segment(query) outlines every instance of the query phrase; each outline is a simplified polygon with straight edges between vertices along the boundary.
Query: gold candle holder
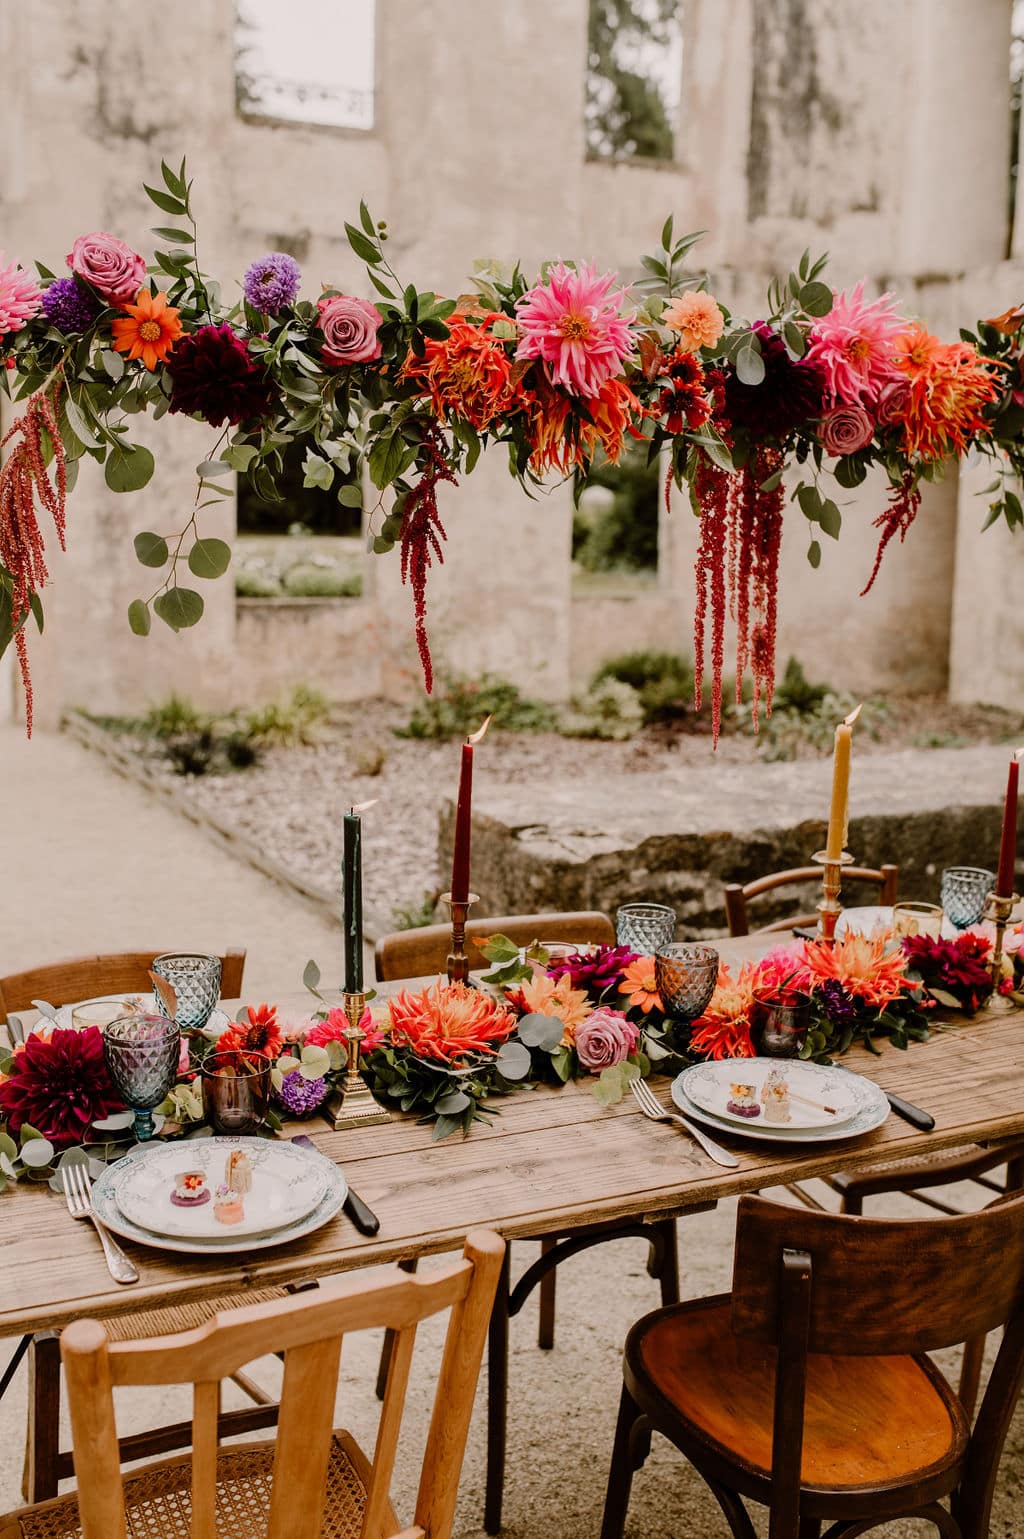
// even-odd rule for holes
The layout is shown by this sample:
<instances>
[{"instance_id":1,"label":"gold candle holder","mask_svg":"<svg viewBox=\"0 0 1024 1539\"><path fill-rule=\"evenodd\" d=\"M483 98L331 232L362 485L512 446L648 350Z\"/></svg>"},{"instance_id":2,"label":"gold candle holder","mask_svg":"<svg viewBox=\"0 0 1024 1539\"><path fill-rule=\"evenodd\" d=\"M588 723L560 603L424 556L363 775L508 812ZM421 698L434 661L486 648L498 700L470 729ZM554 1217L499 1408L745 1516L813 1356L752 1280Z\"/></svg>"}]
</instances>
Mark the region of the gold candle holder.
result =
<instances>
[{"instance_id":1,"label":"gold candle holder","mask_svg":"<svg viewBox=\"0 0 1024 1539\"><path fill-rule=\"evenodd\" d=\"M990 967L993 989L987 1008L1013 1008L1011 1002L997 992L1002 979L1002 964L1004 933L1014 908L1020 900L1016 892L1008 896L1003 896L991 891L987 899L983 916L995 925L995 936Z\"/></svg>"},{"instance_id":2,"label":"gold candle holder","mask_svg":"<svg viewBox=\"0 0 1024 1539\"><path fill-rule=\"evenodd\" d=\"M344 1010L349 1023L344 1033L347 1047L347 1061L345 1078L341 1086L332 1091L324 1104L324 1114L333 1130L337 1130L391 1121L391 1114L376 1101L359 1072L359 1058L364 1032L360 1023L366 1004L366 994L344 992Z\"/></svg>"},{"instance_id":3,"label":"gold candle holder","mask_svg":"<svg viewBox=\"0 0 1024 1539\"><path fill-rule=\"evenodd\" d=\"M818 851L812 856L812 860L823 867L822 886L824 895L817 905L820 918L820 941L831 948L835 943L835 928L842 906L839 901L842 866L854 864L854 857L844 849L837 860L830 856L827 851Z\"/></svg>"},{"instance_id":4,"label":"gold candle holder","mask_svg":"<svg viewBox=\"0 0 1024 1539\"><path fill-rule=\"evenodd\" d=\"M441 901L447 904L451 913L451 948L447 958L447 976L450 983L460 982L465 983L469 981L469 959L465 950L465 939L466 923L471 906L479 900L478 894L470 892L465 900L455 900L450 891L441 895Z\"/></svg>"}]
</instances>

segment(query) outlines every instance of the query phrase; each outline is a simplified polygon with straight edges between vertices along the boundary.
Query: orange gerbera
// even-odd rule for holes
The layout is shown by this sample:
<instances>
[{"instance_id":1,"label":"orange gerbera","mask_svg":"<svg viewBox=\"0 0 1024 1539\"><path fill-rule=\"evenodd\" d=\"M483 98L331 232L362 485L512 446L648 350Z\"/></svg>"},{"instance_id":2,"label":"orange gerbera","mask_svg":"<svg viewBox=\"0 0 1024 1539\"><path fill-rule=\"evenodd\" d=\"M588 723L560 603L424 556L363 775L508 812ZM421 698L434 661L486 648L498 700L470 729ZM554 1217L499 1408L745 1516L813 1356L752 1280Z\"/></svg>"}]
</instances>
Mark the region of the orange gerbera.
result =
<instances>
[{"instance_id":1,"label":"orange gerbera","mask_svg":"<svg viewBox=\"0 0 1024 1539\"><path fill-rule=\"evenodd\" d=\"M493 325L509 320L499 312L486 312L477 323L459 312L454 312L448 319L449 335L443 340L426 339L423 358L409 354L399 378L420 383L430 398L439 417L444 421L453 413L481 431L522 403L521 378L526 366L514 364L500 339L492 335Z\"/></svg>"},{"instance_id":2,"label":"orange gerbera","mask_svg":"<svg viewBox=\"0 0 1024 1539\"><path fill-rule=\"evenodd\" d=\"M900 947L886 951L889 934L883 932L871 937L849 931L830 948L818 941L806 941L800 963L806 968L811 988L832 979L838 980L849 994L880 1010L914 986L906 976L907 960Z\"/></svg>"},{"instance_id":3,"label":"orange gerbera","mask_svg":"<svg viewBox=\"0 0 1024 1539\"><path fill-rule=\"evenodd\" d=\"M894 364L908 378L910 394L899 415L905 449L911 455L934 461L951 453L964 454L974 434L989 431L982 409L997 398L1001 388L996 372L1005 366L997 360L982 360L973 345L963 342L946 344L917 323L899 334L894 341Z\"/></svg>"},{"instance_id":4,"label":"orange gerbera","mask_svg":"<svg viewBox=\"0 0 1024 1539\"><path fill-rule=\"evenodd\" d=\"M620 993L628 997L628 1009L639 1008L645 1016L654 1010L664 1013L664 1007L656 985L655 961L653 956L641 956L624 969L619 989Z\"/></svg>"},{"instance_id":5,"label":"orange gerbera","mask_svg":"<svg viewBox=\"0 0 1024 1539\"><path fill-rule=\"evenodd\" d=\"M177 309L168 305L168 296L163 292L153 295L144 287L139 293L134 304L126 304L121 307L126 313L126 318L115 319L111 325L115 349L128 355L130 360L141 359L146 369L152 370L167 357L183 330Z\"/></svg>"},{"instance_id":6,"label":"orange gerbera","mask_svg":"<svg viewBox=\"0 0 1024 1539\"><path fill-rule=\"evenodd\" d=\"M573 989L571 974L565 973L556 980L544 973L537 973L508 996L510 1005L523 1014L536 1013L560 1020L565 1028L563 1042L568 1045L575 1041L576 1030L588 1017L592 1010L586 990Z\"/></svg>"},{"instance_id":7,"label":"orange gerbera","mask_svg":"<svg viewBox=\"0 0 1024 1539\"><path fill-rule=\"evenodd\" d=\"M281 1050L282 1038L275 1005L260 1004L247 1009L247 1021L235 1022L216 1039L217 1051L236 1051L243 1054L250 1053L264 1054L275 1059Z\"/></svg>"},{"instance_id":8,"label":"orange gerbera","mask_svg":"<svg viewBox=\"0 0 1024 1539\"><path fill-rule=\"evenodd\" d=\"M499 1045L513 1033L517 1024L515 1014L481 991L461 983L448 984L440 980L416 994L400 992L390 1000L391 1040L393 1045L407 1046L422 1057L445 1061L460 1067L467 1053L494 1053Z\"/></svg>"},{"instance_id":9,"label":"orange gerbera","mask_svg":"<svg viewBox=\"0 0 1024 1539\"><path fill-rule=\"evenodd\" d=\"M751 1035L751 1018L755 990L758 985L758 967L748 962L733 979L727 965L721 964L715 992L705 1012L694 1024L690 1040L691 1048L716 1060L727 1058L746 1058L755 1056Z\"/></svg>"}]
</instances>

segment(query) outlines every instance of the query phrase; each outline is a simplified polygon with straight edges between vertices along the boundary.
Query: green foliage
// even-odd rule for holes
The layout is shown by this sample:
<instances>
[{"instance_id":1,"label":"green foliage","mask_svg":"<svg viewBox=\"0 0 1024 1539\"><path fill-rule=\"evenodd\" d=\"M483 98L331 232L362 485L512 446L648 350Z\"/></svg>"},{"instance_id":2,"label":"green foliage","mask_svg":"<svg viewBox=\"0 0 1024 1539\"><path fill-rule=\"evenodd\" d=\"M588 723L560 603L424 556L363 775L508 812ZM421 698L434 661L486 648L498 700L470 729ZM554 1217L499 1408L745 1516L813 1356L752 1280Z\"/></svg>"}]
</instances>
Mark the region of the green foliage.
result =
<instances>
[{"instance_id":1,"label":"green foliage","mask_svg":"<svg viewBox=\"0 0 1024 1539\"><path fill-rule=\"evenodd\" d=\"M270 571L252 566L238 566L235 573L235 592L237 597L264 598L281 597L284 590L280 579Z\"/></svg>"},{"instance_id":2,"label":"green foliage","mask_svg":"<svg viewBox=\"0 0 1024 1539\"><path fill-rule=\"evenodd\" d=\"M647 462L646 446L637 445L625 453L617 464L602 464L594 468L586 481L585 486L601 486L613 492L614 501L590 520L581 512L575 515L573 529L573 559L585 570L599 572L619 570L648 571L657 569L660 490L660 474L658 461Z\"/></svg>"},{"instance_id":3,"label":"green foliage","mask_svg":"<svg viewBox=\"0 0 1024 1539\"><path fill-rule=\"evenodd\" d=\"M185 733L198 732L209 724L210 718L208 714L200 711L194 704L176 693L172 693L166 700L151 707L141 721L140 727L145 734L164 740Z\"/></svg>"},{"instance_id":4,"label":"green foliage","mask_svg":"<svg viewBox=\"0 0 1024 1539\"><path fill-rule=\"evenodd\" d=\"M294 747L312 744L320 739L320 731L330 716L330 702L320 691L301 684L296 686L286 695L247 715L244 719L244 727L249 736L260 746Z\"/></svg>"},{"instance_id":5,"label":"green foliage","mask_svg":"<svg viewBox=\"0 0 1024 1539\"><path fill-rule=\"evenodd\" d=\"M584 695L574 700L572 707L562 718L559 728L565 736L609 740L624 740L634 736L643 724L644 712L638 691L630 685L609 676L594 683Z\"/></svg>"},{"instance_id":6,"label":"green foliage","mask_svg":"<svg viewBox=\"0 0 1024 1539\"><path fill-rule=\"evenodd\" d=\"M405 727L397 730L397 735L416 739L439 740L464 736L476 730L488 715L493 716L493 726L509 731L541 731L554 729L556 714L550 706L523 696L516 685L495 675L485 673L475 680L447 672L437 683L433 694L417 703Z\"/></svg>"},{"instance_id":7,"label":"green foliage","mask_svg":"<svg viewBox=\"0 0 1024 1539\"><path fill-rule=\"evenodd\" d=\"M437 893L425 889L418 904L411 903L397 906L392 912L390 922L391 929L397 931L410 930L432 925L436 922Z\"/></svg>"},{"instance_id":8,"label":"green foliage","mask_svg":"<svg viewBox=\"0 0 1024 1539\"><path fill-rule=\"evenodd\" d=\"M643 712L644 723L674 718L682 715L693 708L695 682L693 664L689 659L679 654L649 650L642 650L616 656L606 661L595 673L591 688L610 678L628 685L637 691Z\"/></svg>"},{"instance_id":9,"label":"green foliage","mask_svg":"<svg viewBox=\"0 0 1024 1539\"><path fill-rule=\"evenodd\" d=\"M599 157L626 156L672 159L674 150L672 124L658 82L640 68L655 49L666 47L677 18L678 0L590 0L588 24L586 98L586 137L588 154Z\"/></svg>"},{"instance_id":10,"label":"green foliage","mask_svg":"<svg viewBox=\"0 0 1024 1539\"><path fill-rule=\"evenodd\" d=\"M281 580L284 593L296 597L355 598L362 595L362 574L342 571L333 565L320 565L310 562L295 565L285 572Z\"/></svg>"},{"instance_id":11,"label":"green foliage","mask_svg":"<svg viewBox=\"0 0 1024 1539\"><path fill-rule=\"evenodd\" d=\"M837 722L850 713L858 702L855 697L828 684L809 681L802 666L796 658L789 657L784 675L776 687L771 719L761 718L759 745L768 761L792 760L806 747L824 753L831 747ZM878 720L886 710L880 702L865 702L858 728L859 732L876 736ZM750 726L750 713L745 703L732 709L733 718L738 724Z\"/></svg>"}]
</instances>

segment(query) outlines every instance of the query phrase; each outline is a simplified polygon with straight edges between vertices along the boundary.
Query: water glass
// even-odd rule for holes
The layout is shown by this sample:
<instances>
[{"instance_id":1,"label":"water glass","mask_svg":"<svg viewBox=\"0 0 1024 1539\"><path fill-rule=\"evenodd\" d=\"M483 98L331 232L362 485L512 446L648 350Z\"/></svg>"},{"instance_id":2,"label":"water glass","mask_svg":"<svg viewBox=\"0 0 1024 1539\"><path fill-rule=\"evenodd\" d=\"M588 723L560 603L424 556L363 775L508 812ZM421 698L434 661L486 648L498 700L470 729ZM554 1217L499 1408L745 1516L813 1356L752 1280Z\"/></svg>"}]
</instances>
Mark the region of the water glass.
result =
<instances>
[{"instance_id":1,"label":"water glass","mask_svg":"<svg viewBox=\"0 0 1024 1539\"><path fill-rule=\"evenodd\" d=\"M675 1019L694 1020L702 1014L710 1001L717 983L719 967L719 953L712 947L702 943L668 943L655 951L655 972L657 989L667 1012Z\"/></svg>"},{"instance_id":2,"label":"water glass","mask_svg":"<svg viewBox=\"0 0 1024 1539\"><path fill-rule=\"evenodd\" d=\"M143 1141L154 1136L153 1109L163 1101L174 1086L180 1056L181 1034L176 1022L159 1015L133 1015L115 1021L103 1028L104 1057L113 1085L127 1106L135 1115L134 1133L137 1140Z\"/></svg>"},{"instance_id":3,"label":"water glass","mask_svg":"<svg viewBox=\"0 0 1024 1539\"><path fill-rule=\"evenodd\" d=\"M221 961L219 957L202 954L165 954L156 958L152 965L152 971L172 985L176 997L175 1020L182 1030L199 1030L205 1026L220 997L221 981Z\"/></svg>"},{"instance_id":4,"label":"water glass","mask_svg":"<svg viewBox=\"0 0 1024 1539\"><path fill-rule=\"evenodd\" d=\"M215 1132L227 1135L251 1135L257 1132L266 1119L270 1100L272 1060L268 1055L232 1050L216 1050L206 1056L200 1067L204 1116Z\"/></svg>"},{"instance_id":5,"label":"water glass","mask_svg":"<svg viewBox=\"0 0 1024 1539\"><path fill-rule=\"evenodd\" d=\"M943 912L942 908L933 904L917 902L900 902L893 907L893 934L899 939L914 937L925 937L931 939L939 939L941 935Z\"/></svg>"},{"instance_id":6,"label":"water glass","mask_svg":"<svg viewBox=\"0 0 1024 1539\"><path fill-rule=\"evenodd\" d=\"M627 946L641 955L654 955L660 948L668 946L674 941L677 919L674 909L668 906L652 903L636 903L619 907L616 913L616 938L618 946Z\"/></svg>"},{"instance_id":7,"label":"water glass","mask_svg":"<svg viewBox=\"0 0 1024 1539\"><path fill-rule=\"evenodd\" d=\"M955 866L944 870L941 883L941 897L942 907L950 922L960 931L982 920L987 897L995 886L995 875L991 870L966 866Z\"/></svg>"},{"instance_id":8,"label":"water glass","mask_svg":"<svg viewBox=\"0 0 1024 1539\"><path fill-rule=\"evenodd\" d=\"M797 990L784 990L754 994L753 1024L758 1053L768 1057L791 1058L798 1056L806 1038L810 1022L811 1001L810 996Z\"/></svg>"}]
</instances>

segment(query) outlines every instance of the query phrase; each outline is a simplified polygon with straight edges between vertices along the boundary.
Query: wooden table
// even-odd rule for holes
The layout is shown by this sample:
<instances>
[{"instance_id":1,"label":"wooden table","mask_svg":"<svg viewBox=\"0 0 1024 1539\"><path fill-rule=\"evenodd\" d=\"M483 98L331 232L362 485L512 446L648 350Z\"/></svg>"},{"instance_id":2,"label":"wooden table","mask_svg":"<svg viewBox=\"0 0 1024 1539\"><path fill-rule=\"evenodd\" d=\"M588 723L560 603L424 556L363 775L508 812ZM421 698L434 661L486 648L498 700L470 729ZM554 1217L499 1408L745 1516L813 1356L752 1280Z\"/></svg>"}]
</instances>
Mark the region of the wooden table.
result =
<instances>
[{"instance_id":1,"label":"wooden table","mask_svg":"<svg viewBox=\"0 0 1024 1539\"><path fill-rule=\"evenodd\" d=\"M742 1159L735 1171L713 1164L681 1131L643 1119L630 1097L610 1110L600 1108L587 1081L519 1093L492 1103L501 1113L488 1124L478 1123L469 1138L437 1141L411 1117L334 1134L316 1120L300 1124L324 1154L340 1163L357 1191L379 1215L382 1225L376 1238L363 1237L342 1214L314 1235L274 1250L216 1260L175 1255L126 1244L141 1273L140 1284L125 1288L111 1282L92 1228L69 1218L60 1196L23 1183L0 1196L3 1247L0 1298L0 1336L64 1325L83 1314L98 1317L282 1283L459 1247L468 1228L490 1225L509 1238L563 1231L585 1222L641 1215L672 1216L739 1193L849 1168L1024 1132L1024 1010L995 1008L901 1052L882 1042L880 1058L856 1047L842 1062L934 1113L937 1128L924 1135L893 1115L881 1128L853 1142L792 1150L726 1139ZM736 961L766 948L763 938L721 944L722 954ZM669 1105L669 1081L651 1081L662 1102Z\"/></svg>"}]
</instances>

